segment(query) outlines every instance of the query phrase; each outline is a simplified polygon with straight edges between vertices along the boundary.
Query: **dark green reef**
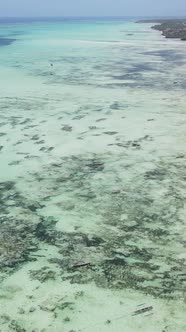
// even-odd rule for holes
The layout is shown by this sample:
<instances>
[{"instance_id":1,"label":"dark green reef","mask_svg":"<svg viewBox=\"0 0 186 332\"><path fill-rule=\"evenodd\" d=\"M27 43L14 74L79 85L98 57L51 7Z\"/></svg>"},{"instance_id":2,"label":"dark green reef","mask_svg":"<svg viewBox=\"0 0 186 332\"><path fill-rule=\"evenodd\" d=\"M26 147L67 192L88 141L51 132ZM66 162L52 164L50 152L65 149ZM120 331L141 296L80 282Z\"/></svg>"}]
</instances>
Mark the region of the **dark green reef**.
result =
<instances>
[{"instance_id":1,"label":"dark green reef","mask_svg":"<svg viewBox=\"0 0 186 332\"><path fill-rule=\"evenodd\" d=\"M3 46L7 46L11 44L17 40L13 38L9 38L1 37L0 35L0 47Z\"/></svg>"},{"instance_id":2,"label":"dark green reef","mask_svg":"<svg viewBox=\"0 0 186 332\"><path fill-rule=\"evenodd\" d=\"M132 288L160 298L173 299L183 296L185 288L186 272L183 259L179 254L184 252L186 244L184 234L180 231L184 224L180 214L184 204L184 198L181 191L185 188L185 171L184 158L178 157L173 161L168 163L162 160L154 169L144 172L143 176L122 186L122 179L115 171L116 179L109 180L115 183L115 189L120 184L119 189L110 191L107 180L101 181L99 176L96 181L96 175L104 173L107 179L110 172L107 156L95 155L89 158L82 156L62 159L60 163L48 166L43 171L43 176L37 173L33 174L34 178L41 182L42 188L46 188L57 195L71 195L70 201L58 203L62 207L62 211L77 213L83 212L88 220L94 217L101 232L97 235L78 229L68 233L56 228L57 220L53 217L43 217L40 213L53 197L47 196L41 197L40 203L27 199L20 194L14 182L0 182L0 191L1 214L0 223L1 228L0 239L0 267L2 278L12 273L27 261L37 260L38 250L43 243L56 247L58 251L58 257L53 256L48 259L49 266L43 269L30 271L30 278L44 282L49 279L56 279L56 267L62 281L68 280L73 284L85 284L93 281L98 287L115 289ZM15 208L23 212L15 218L8 212ZM161 192L164 187L161 199L155 196L155 192ZM122 163L121 167L128 167ZM117 170L120 165L116 165Z\"/></svg>"}]
</instances>

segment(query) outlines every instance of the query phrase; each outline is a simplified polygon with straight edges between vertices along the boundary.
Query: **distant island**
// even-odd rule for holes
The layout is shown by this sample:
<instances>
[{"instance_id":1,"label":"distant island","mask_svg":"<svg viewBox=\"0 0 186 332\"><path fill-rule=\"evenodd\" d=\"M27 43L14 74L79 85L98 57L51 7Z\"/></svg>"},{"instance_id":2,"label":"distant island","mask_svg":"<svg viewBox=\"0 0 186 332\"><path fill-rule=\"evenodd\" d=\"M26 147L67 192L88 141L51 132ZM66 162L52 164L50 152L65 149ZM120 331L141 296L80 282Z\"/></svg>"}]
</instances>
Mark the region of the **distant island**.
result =
<instances>
[{"instance_id":1,"label":"distant island","mask_svg":"<svg viewBox=\"0 0 186 332\"><path fill-rule=\"evenodd\" d=\"M164 36L167 38L178 38L184 41L186 41L186 19L155 19L151 20L141 20L136 23L159 23L154 25L153 24L152 29L153 29L161 31L163 36Z\"/></svg>"}]
</instances>

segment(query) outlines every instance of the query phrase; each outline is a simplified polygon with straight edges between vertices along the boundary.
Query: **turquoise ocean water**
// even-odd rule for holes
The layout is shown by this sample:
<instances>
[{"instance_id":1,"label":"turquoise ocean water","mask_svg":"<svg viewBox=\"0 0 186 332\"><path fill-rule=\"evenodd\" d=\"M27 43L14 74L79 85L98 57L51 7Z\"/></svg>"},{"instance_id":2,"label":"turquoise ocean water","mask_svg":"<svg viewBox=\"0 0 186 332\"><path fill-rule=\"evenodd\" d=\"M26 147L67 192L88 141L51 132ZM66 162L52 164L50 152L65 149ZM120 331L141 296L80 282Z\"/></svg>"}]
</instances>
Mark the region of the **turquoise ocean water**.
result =
<instances>
[{"instance_id":1,"label":"turquoise ocean water","mask_svg":"<svg viewBox=\"0 0 186 332\"><path fill-rule=\"evenodd\" d=\"M126 332L182 332L186 330L185 319L186 255L185 246L185 199L186 195L185 176L186 153L185 132L186 44L178 40L167 40L157 31L152 30L150 24L138 24L136 18L97 18L69 19L0 19L0 282L0 331L57 332L123 332L124 326Z\"/></svg>"}]
</instances>

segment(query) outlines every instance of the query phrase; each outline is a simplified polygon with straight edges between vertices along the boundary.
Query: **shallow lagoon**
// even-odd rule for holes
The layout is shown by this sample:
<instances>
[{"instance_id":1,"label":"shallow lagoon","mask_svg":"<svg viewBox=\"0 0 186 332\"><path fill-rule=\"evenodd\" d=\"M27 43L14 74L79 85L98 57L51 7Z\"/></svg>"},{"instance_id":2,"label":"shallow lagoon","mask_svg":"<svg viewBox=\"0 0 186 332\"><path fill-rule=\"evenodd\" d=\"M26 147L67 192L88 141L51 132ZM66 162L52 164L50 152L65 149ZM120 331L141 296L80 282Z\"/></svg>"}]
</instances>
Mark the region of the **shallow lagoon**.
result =
<instances>
[{"instance_id":1,"label":"shallow lagoon","mask_svg":"<svg viewBox=\"0 0 186 332\"><path fill-rule=\"evenodd\" d=\"M124 325L126 332L150 331L154 332L175 331L181 332L185 330L186 247L185 238L185 209L186 181L185 170L186 154L185 147L186 99L185 94L186 44L180 41L166 40L156 31L151 30L149 24L139 24L124 20L82 20L76 21L1 24L0 29L1 40L12 41L0 46L1 87L0 94L0 197L1 206L0 261L1 272L0 305L0 331L57 331L122 332Z\"/></svg>"}]
</instances>

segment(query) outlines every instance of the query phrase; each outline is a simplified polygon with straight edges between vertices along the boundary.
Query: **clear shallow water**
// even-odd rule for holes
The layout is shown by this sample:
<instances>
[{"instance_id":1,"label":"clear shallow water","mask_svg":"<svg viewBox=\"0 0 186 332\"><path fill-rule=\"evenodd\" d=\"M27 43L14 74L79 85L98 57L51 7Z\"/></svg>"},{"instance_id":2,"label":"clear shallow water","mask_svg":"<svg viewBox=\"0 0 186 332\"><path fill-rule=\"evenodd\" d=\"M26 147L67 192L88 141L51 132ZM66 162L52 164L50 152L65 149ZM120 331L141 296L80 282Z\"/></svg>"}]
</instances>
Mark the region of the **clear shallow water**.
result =
<instances>
[{"instance_id":1,"label":"clear shallow water","mask_svg":"<svg viewBox=\"0 0 186 332\"><path fill-rule=\"evenodd\" d=\"M185 206L185 61L186 44L180 41L166 40L156 31L151 30L148 24L137 24L132 20L70 20L59 22L7 22L0 25L0 116L0 192L1 212L0 257L1 277L0 302L1 308L0 323L1 331L102 331L122 332L124 324L127 332L136 331L185 331L185 326Z\"/></svg>"}]
</instances>

